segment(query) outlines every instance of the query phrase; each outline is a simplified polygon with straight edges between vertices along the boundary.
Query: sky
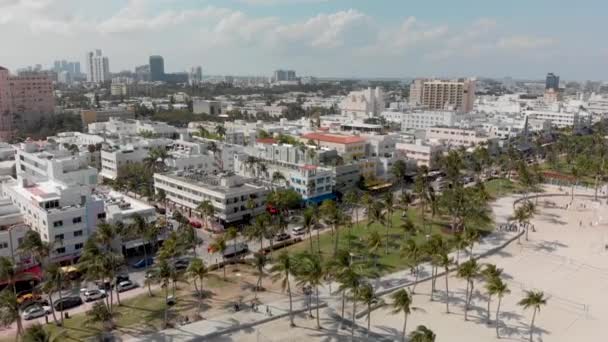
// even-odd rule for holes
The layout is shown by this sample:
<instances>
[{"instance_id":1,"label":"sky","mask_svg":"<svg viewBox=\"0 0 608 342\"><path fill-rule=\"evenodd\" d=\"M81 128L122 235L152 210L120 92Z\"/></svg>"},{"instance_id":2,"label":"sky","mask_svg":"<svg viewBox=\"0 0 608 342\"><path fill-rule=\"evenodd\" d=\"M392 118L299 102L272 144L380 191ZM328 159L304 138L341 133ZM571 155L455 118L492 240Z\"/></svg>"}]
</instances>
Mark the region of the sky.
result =
<instances>
[{"instance_id":1,"label":"sky","mask_svg":"<svg viewBox=\"0 0 608 342\"><path fill-rule=\"evenodd\" d=\"M111 71L132 70L137 65L146 65L149 55L163 55L167 72L184 71L199 64L207 75L270 75L274 69L295 69L300 76L338 77L506 77L542 79L546 73L553 72L568 80L608 80L608 45L605 22L608 18L608 0L436 0L432 1L390 0L0 0L0 64L12 70L29 65L40 64L49 67L57 58L84 62L85 51L100 49L109 57Z\"/></svg>"}]
</instances>

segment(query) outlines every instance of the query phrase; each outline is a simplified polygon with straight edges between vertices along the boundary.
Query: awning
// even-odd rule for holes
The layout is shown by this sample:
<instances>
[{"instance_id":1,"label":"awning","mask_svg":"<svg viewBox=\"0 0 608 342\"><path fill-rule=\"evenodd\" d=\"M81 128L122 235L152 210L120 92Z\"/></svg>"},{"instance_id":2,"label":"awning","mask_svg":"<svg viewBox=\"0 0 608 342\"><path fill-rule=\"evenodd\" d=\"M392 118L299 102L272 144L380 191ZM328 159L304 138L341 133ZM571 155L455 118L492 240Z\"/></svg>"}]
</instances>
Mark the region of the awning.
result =
<instances>
[{"instance_id":1,"label":"awning","mask_svg":"<svg viewBox=\"0 0 608 342\"><path fill-rule=\"evenodd\" d=\"M331 194L327 194L312 198L310 198L304 201L307 204L311 204L311 203L315 204L319 204L327 200L335 200L337 197L335 193L329 193Z\"/></svg>"}]
</instances>

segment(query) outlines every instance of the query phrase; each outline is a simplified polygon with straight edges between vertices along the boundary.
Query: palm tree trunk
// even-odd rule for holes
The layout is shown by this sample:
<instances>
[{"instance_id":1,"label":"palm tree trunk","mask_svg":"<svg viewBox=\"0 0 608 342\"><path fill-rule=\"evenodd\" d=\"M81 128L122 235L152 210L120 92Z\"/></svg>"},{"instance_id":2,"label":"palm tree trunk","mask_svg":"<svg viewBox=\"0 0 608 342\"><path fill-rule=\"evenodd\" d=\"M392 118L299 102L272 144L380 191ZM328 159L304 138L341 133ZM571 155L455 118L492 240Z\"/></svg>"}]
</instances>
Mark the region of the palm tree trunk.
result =
<instances>
[{"instance_id":1,"label":"palm tree trunk","mask_svg":"<svg viewBox=\"0 0 608 342\"><path fill-rule=\"evenodd\" d=\"M446 267L445 270L445 276L446 294L446 313L450 314L449 306L450 296L448 282L448 275L449 275L448 271L448 267Z\"/></svg>"},{"instance_id":2,"label":"palm tree trunk","mask_svg":"<svg viewBox=\"0 0 608 342\"><path fill-rule=\"evenodd\" d=\"M290 327L295 327L294 319L293 314L292 307L292 296L289 279L289 274L286 274L287 280L286 278L287 284L287 289L289 297L289 307L290 323Z\"/></svg>"},{"instance_id":3,"label":"palm tree trunk","mask_svg":"<svg viewBox=\"0 0 608 342\"><path fill-rule=\"evenodd\" d=\"M436 267L434 266L432 266L432 270L431 275L432 277L431 282L431 286L430 301L434 301L435 284L436 276Z\"/></svg>"},{"instance_id":4,"label":"palm tree trunk","mask_svg":"<svg viewBox=\"0 0 608 342\"><path fill-rule=\"evenodd\" d=\"M354 332L356 324L356 305L357 301L355 296L353 293L353 309L352 316L351 335L351 341L354 341Z\"/></svg>"},{"instance_id":5,"label":"palm tree trunk","mask_svg":"<svg viewBox=\"0 0 608 342\"><path fill-rule=\"evenodd\" d=\"M309 234L310 250L312 254L312 252L314 247L313 246L312 231L312 227L309 227Z\"/></svg>"},{"instance_id":6,"label":"palm tree trunk","mask_svg":"<svg viewBox=\"0 0 608 342\"><path fill-rule=\"evenodd\" d=\"M61 281L58 285L58 289L60 301L62 304L62 308L63 306L63 298L62 294ZM62 309L61 314L61 326L65 325L64 324L64 314ZM111 313L111 310L110 311Z\"/></svg>"},{"instance_id":7,"label":"palm tree trunk","mask_svg":"<svg viewBox=\"0 0 608 342\"><path fill-rule=\"evenodd\" d=\"M500 338L499 331L499 321L500 323L499 316L501 303L502 297L499 296L496 312L496 320L495 324L496 330L496 334L497 338Z\"/></svg>"},{"instance_id":8,"label":"palm tree trunk","mask_svg":"<svg viewBox=\"0 0 608 342\"><path fill-rule=\"evenodd\" d=\"M321 253L320 244L320 229L317 229L317 241L318 253Z\"/></svg>"},{"instance_id":9,"label":"palm tree trunk","mask_svg":"<svg viewBox=\"0 0 608 342\"><path fill-rule=\"evenodd\" d=\"M50 293L49 296L49 300L51 308L51 312L52 312L53 319L56 325L59 325L56 315L55 309L54 306L52 297L52 293Z\"/></svg>"},{"instance_id":10,"label":"palm tree trunk","mask_svg":"<svg viewBox=\"0 0 608 342\"><path fill-rule=\"evenodd\" d=\"M456 265L460 265L459 264L460 248L457 248L457 254L456 261Z\"/></svg>"},{"instance_id":11,"label":"palm tree trunk","mask_svg":"<svg viewBox=\"0 0 608 342\"><path fill-rule=\"evenodd\" d=\"M334 258L337 254L338 250L339 236L339 232L338 227L336 223L334 223L335 236L333 237L335 238L334 245L334 250L333 252Z\"/></svg>"},{"instance_id":12,"label":"palm tree trunk","mask_svg":"<svg viewBox=\"0 0 608 342\"><path fill-rule=\"evenodd\" d=\"M144 258L144 270L147 270L149 265L148 264L147 251L146 246L146 242L144 238L143 242Z\"/></svg>"},{"instance_id":13,"label":"palm tree trunk","mask_svg":"<svg viewBox=\"0 0 608 342\"><path fill-rule=\"evenodd\" d=\"M149 297L152 297L153 295L151 289L151 282L149 281L148 280L147 285Z\"/></svg>"},{"instance_id":14,"label":"palm tree trunk","mask_svg":"<svg viewBox=\"0 0 608 342\"><path fill-rule=\"evenodd\" d=\"M320 321L319 302L319 292L318 285L315 286L316 298L316 313L317 329L321 329Z\"/></svg>"},{"instance_id":15,"label":"palm tree trunk","mask_svg":"<svg viewBox=\"0 0 608 342\"><path fill-rule=\"evenodd\" d=\"M341 329L345 328L344 327L345 308L345 292L343 289L342 294L342 298L341 315Z\"/></svg>"},{"instance_id":16,"label":"palm tree trunk","mask_svg":"<svg viewBox=\"0 0 608 342\"><path fill-rule=\"evenodd\" d=\"M367 330L366 335L369 339L369 336L371 328L371 302L368 302L367 307Z\"/></svg>"},{"instance_id":17,"label":"palm tree trunk","mask_svg":"<svg viewBox=\"0 0 608 342\"><path fill-rule=\"evenodd\" d=\"M389 222L391 221L387 221L386 226L385 224L386 232L386 239L385 250L385 254L388 255L389 249ZM392 220L392 216L390 214L388 220Z\"/></svg>"},{"instance_id":18,"label":"palm tree trunk","mask_svg":"<svg viewBox=\"0 0 608 342\"><path fill-rule=\"evenodd\" d=\"M168 282L166 282L165 285L165 301L164 320L164 326L167 327L168 323L168 312L169 306L167 302L168 296L169 296L168 291Z\"/></svg>"},{"instance_id":19,"label":"palm tree trunk","mask_svg":"<svg viewBox=\"0 0 608 342\"><path fill-rule=\"evenodd\" d=\"M406 335L407 322L408 318L408 314L406 313L405 313L403 329L402 334L402 341L405 341Z\"/></svg>"},{"instance_id":20,"label":"palm tree trunk","mask_svg":"<svg viewBox=\"0 0 608 342\"><path fill-rule=\"evenodd\" d=\"M224 257L222 253L222 257L223 271L223 280L226 281L226 262Z\"/></svg>"},{"instance_id":21,"label":"palm tree trunk","mask_svg":"<svg viewBox=\"0 0 608 342\"><path fill-rule=\"evenodd\" d=\"M464 320L467 321L468 319L468 314L467 316L469 303L468 299L470 283L468 279L467 280L467 285L465 295L465 299L464 316Z\"/></svg>"},{"instance_id":22,"label":"palm tree trunk","mask_svg":"<svg viewBox=\"0 0 608 342\"><path fill-rule=\"evenodd\" d=\"M118 306L121 306L120 296L119 292L120 293L117 288L117 286L116 287L116 292L117 302ZM116 285L117 285L118 285L117 281L116 283L115 281Z\"/></svg>"},{"instance_id":23,"label":"palm tree trunk","mask_svg":"<svg viewBox=\"0 0 608 342\"><path fill-rule=\"evenodd\" d=\"M490 309L491 299L491 295L488 295L487 308L487 324L489 324L491 320L490 317Z\"/></svg>"},{"instance_id":24,"label":"palm tree trunk","mask_svg":"<svg viewBox=\"0 0 608 342\"><path fill-rule=\"evenodd\" d=\"M535 307L533 314L531 322L530 329L529 341L532 342L533 340L534 325L536 313L537 313L537 309Z\"/></svg>"}]
</instances>

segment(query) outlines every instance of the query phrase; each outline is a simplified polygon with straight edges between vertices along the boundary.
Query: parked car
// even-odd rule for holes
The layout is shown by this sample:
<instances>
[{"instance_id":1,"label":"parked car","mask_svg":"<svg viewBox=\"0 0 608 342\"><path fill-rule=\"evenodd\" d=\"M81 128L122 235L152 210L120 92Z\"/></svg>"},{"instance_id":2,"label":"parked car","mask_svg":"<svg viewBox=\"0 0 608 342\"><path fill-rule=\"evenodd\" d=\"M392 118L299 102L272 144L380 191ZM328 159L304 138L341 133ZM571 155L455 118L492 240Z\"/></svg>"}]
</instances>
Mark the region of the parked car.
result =
<instances>
[{"instance_id":1,"label":"parked car","mask_svg":"<svg viewBox=\"0 0 608 342\"><path fill-rule=\"evenodd\" d=\"M156 205L154 205L155 209L156 212L161 215L165 215L166 213L166 209L161 207L159 207Z\"/></svg>"},{"instance_id":2,"label":"parked car","mask_svg":"<svg viewBox=\"0 0 608 342\"><path fill-rule=\"evenodd\" d=\"M90 290L85 290L83 294L85 302L89 302L98 300L106 297L106 290L92 289Z\"/></svg>"},{"instance_id":3,"label":"parked car","mask_svg":"<svg viewBox=\"0 0 608 342\"><path fill-rule=\"evenodd\" d=\"M288 234L284 232L277 234L274 240L278 242L287 240L291 238L292 237Z\"/></svg>"},{"instance_id":4,"label":"parked car","mask_svg":"<svg viewBox=\"0 0 608 342\"><path fill-rule=\"evenodd\" d=\"M175 261L173 265L176 270L183 270L187 269L190 263L190 261L186 259L179 259Z\"/></svg>"},{"instance_id":5,"label":"parked car","mask_svg":"<svg viewBox=\"0 0 608 342\"><path fill-rule=\"evenodd\" d=\"M81 297L77 296L74 296L70 297L66 297L58 300L54 302L54 309L57 311L62 311L73 308L79 306L83 304Z\"/></svg>"},{"instance_id":6,"label":"parked car","mask_svg":"<svg viewBox=\"0 0 608 342\"><path fill-rule=\"evenodd\" d=\"M174 296L170 295L166 298L166 301L167 305L172 306L176 304L176 298Z\"/></svg>"},{"instance_id":7,"label":"parked car","mask_svg":"<svg viewBox=\"0 0 608 342\"><path fill-rule=\"evenodd\" d=\"M292 228L292 234L296 236L300 236L305 234L306 233L306 229L302 226L300 226Z\"/></svg>"},{"instance_id":8,"label":"parked car","mask_svg":"<svg viewBox=\"0 0 608 342\"><path fill-rule=\"evenodd\" d=\"M249 252L248 245L245 243L239 243L235 245L231 244L227 246L223 254L224 258L228 259L231 258L246 254Z\"/></svg>"},{"instance_id":9,"label":"parked car","mask_svg":"<svg viewBox=\"0 0 608 342\"><path fill-rule=\"evenodd\" d=\"M195 228L200 228L198 229L202 228L202 223L198 221L194 220L190 220L189 222L191 226Z\"/></svg>"},{"instance_id":10,"label":"parked car","mask_svg":"<svg viewBox=\"0 0 608 342\"><path fill-rule=\"evenodd\" d=\"M129 280L128 281L124 281L119 283L117 287L117 291L119 292L123 292L136 288L137 286L136 284Z\"/></svg>"},{"instance_id":11,"label":"parked car","mask_svg":"<svg viewBox=\"0 0 608 342\"><path fill-rule=\"evenodd\" d=\"M51 313L51 308L48 306L43 306L36 304L37 305L33 305L29 306L23 311L22 316L24 320L29 320L45 316L46 315Z\"/></svg>"},{"instance_id":12,"label":"parked car","mask_svg":"<svg viewBox=\"0 0 608 342\"><path fill-rule=\"evenodd\" d=\"M24 293L26 294L22 294L17 297L17 303L21 305L22 304L39 300L40 299L41 299L40 295L31 293Z\"/></svg>"},{"instance_id":13,"label":"parked car","mask_svg":"<svg viewBox=\"0 0 608 342\"><path fill-rule=\"evenodd\" d=\"M141 259L132 265L133 268L144 268L144 267L152 265L154 263L154 259L150 257L146 259Z\"/></svg>"}]
</instances>

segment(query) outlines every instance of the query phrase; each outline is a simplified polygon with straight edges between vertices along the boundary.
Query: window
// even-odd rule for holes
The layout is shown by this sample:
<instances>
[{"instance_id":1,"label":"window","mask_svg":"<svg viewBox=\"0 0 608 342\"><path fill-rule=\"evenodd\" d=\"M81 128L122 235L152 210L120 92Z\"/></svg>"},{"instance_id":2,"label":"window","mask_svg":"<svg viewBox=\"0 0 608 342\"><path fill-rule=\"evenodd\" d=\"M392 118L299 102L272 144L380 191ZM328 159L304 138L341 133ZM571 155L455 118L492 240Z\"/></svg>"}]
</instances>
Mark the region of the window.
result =
<instances>
[{"instance_id":1,"label":"window","mask_svg":"<svg viewBox=\"0 0 608 342\"><path fill-rule=\"evenodd\" d=\"M83 248L83 243L79 243L75 244L74 248L76 249L74 250L79 250Z\"/></svg>"},{"instance_id":2,"label":"window","mask_svg":"<svg viewBox=\"0 0 608 342\"><path fill-rule=\"evenodd\" d=\"M63 222L64 221L61 220L53 222L53 226L56 227L61 227L63 226Z\"/></svg>"},{"instance_id":3,"label":"window","mask_svg":"<svg viewBox=\"0 0 608 342\"><path fill-rule=\"evenodd\" d=\"M0 244L0 249L4 249L9 247L8 243L7 242L3 242L1 243Z\"/></svg>"},{"instance_id":4,"label":"window","mask_svg":"<svg viewBox=\"0 0 608 342\"><path fill-rule=\"evenodd\" d=\"M59 234L55 235L55 240L63 240L64 238L64 234Z\"/></svg>"},{"instance_id":5,"label":"window","mask_svg":"<svg viewBox=\"0 0 608 342\"><path fill-rule=\"evenodd\" d=\"M73 237L79 237L83 235L83 231L81 230L77 230L79 231L74 231L73 235L75 236Z\"/></svg>"},{"instance_id":6,"label":"window","mask_svg":"<svg viewBox=\"0 0 608 342\"><path fill-rule=\"evenodd\" d=\"M61 254L65 253L65 248L63 247L59 247L61 248L58 248L55 250L57 254Z\"/></svg>"},{"instance_id":7,"label":"window","mask_svg":"<svg viewBox=\"0 0 608 342\"><path fill-rule=\"evenodd\" d=\"M82 217L77 217L73 218L73 224L81 223L82 221Z\"/></svg>"},{"instance_id":8,"label":"window","mask_svg":"<svg viewBox=\"0 0 608 342\"><path fill-rule=\"evenodd\" d=\"M98 220L99 219L105 219L106 217L106 213L104 212L100 213L97 215Z\"/></svg>"}]
</instances>

